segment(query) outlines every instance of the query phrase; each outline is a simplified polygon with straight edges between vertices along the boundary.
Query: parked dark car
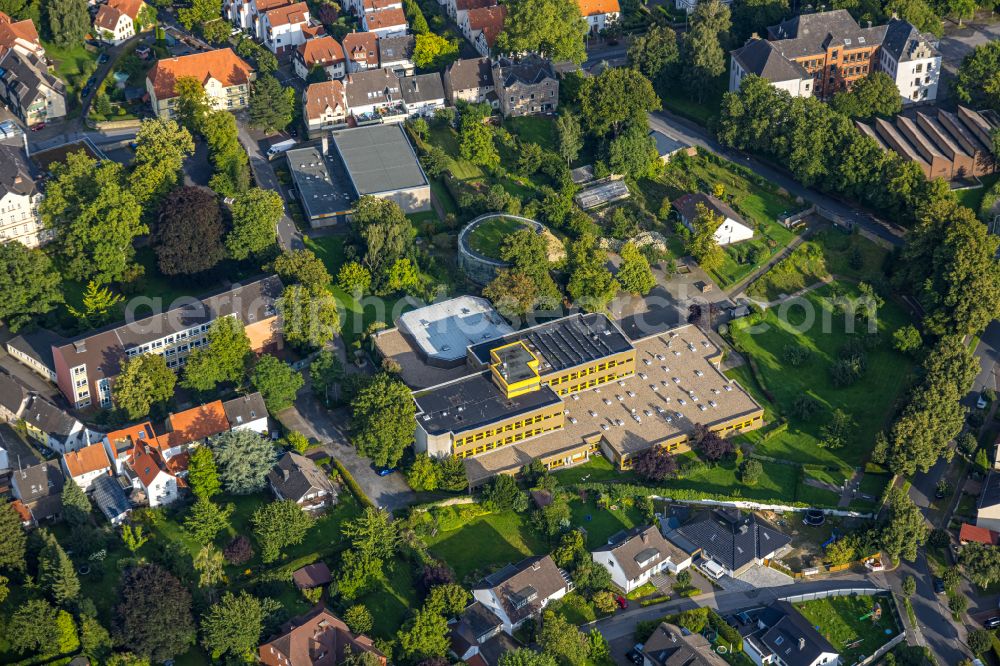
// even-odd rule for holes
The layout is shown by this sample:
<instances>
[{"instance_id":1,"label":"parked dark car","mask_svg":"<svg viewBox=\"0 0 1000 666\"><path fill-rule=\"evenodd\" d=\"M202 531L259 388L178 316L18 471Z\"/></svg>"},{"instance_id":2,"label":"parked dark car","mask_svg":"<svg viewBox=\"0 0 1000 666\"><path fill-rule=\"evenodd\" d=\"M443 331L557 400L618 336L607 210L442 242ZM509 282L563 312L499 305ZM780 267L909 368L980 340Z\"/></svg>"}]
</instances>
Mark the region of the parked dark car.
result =
<instances>
[{"instance_id":1,"label":"parked dark car","mask_svg":"<svg viewBox=\"0 0 1000 666\"><path fill-rule=\"evenodd\" d=\"M631 662L638 665L644 663L644 657L641 651L643 646L642 644L637 644L626 653L626 658Z\"/></svg>"},{"instance_id":2,"label":"parked dark car","mask_svg":"<svg viewBox=\"0 0 1000 666\"><path fill-rule=\"evenodd\" d=\"M396 468L386 467L379 467L373 464L372 465L372 469L376 472L378 476L382 477L387 476L397 471Z\"/></svg>"},{"instance_id":3,"label":"parked dark car","mask_svg":"<svg viewBox=\"0 0 1000 666\"><path fill-rule=\"evenodd\" d=\"M1000 617L995 616L987 619L983 622L983 626L987 629L994 629L1000 626Z\"/></svg>"},{"instance_id":4,"label":"parked dark car","mask_svg":"<svg viewBox=\"0 0 1000 666\"><path fill-rule=\"evenodd\" d=\"M933 582L933 587L936 594L944 594L946 591L943 579L939 577L934 577Z\"/></svg>"},{"instance_id":5,"label":"parked dark car","mask_svg":"<svg viewBox=\"0 0 1000 666\"><path fill-rule=\"evenodd\" d=\"M98 64L103 64L109 61L109 57L107 53L101 53L98 58L97 60Z\"/></svg>"}]
</instances>

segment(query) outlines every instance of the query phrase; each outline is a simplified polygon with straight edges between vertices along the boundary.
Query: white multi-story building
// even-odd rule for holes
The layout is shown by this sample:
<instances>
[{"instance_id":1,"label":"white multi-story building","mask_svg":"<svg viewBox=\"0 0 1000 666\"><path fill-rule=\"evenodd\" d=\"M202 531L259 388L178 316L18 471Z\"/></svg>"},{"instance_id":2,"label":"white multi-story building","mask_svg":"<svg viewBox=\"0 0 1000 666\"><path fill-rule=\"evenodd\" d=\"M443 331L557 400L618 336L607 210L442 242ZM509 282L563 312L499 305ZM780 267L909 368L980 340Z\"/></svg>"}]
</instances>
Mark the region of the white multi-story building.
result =
<instances>
[{"instance_id":1,"label":"white multi-story building","mask_svg":"<svg viewBox=\"0 0 1000 666\"><path fill-rule=\"evenodd\" d=\"M157 116L169 118L174 116L177 100L176 83L178 79L185 77L195 78L201 83L211 104L214 109L235 111L247 107L250 94L250 84L254 77L254 70L228 47L179 57L159 59L147 74L146 87L152 109Z\"/></svg>"},{"instance_id":2,"label":"white multi-story building","mask_svg":"<svg viewBox=\"0 0 1000 666\"><path fill-rule=\"evenodd\" d=\"M353 32L344 36L342 43L347 61L347 72L351 73L379 68L379 58L378 35L371 32Z\"/></svg>"},{"instance_id":3,"label":"white multi-story building","mask_svg":"<svg viewBox=\"0 0 1000 666\"><path fill-rule=\"evenodd\" d=\"M342 79L346 72L346 60L342 46L332 36L322 36L305 42L297 47L293 59L294 70L301 79L307 79L314 68L318 67L323 69L329 79Z\"/></svg>"},{"instance_id":4,"label":"white multi-story building","mask_svg":"<svg viewBox=\"0 0 1000 666\"><path fill-rule=\"evenodd\" d=\"M348 111L343 83L339 80L310 84L303 94L303 116L306 122L308 133L311 138L319 137L326 131L346 126Z\"/></svg>"},{"instance_id":5,"label":"white multi-story building","mask_svg":"<svg viewBox=\"0 0 1000 666\"><path fill-rule=\"evenodd\" d=\"M309 9L305 1L270 10L263 14L260 19L260 38L265 46L275 54L279 54L289 51L306 42L309 38L317 35L317 30L311 26Z\"/></svg>"},{"instance_id":6,"label":"white multi-story building","mask_svg":"<svg viewBox=\"0 0 1000 666\"><path fill-rule=\"evenodd\" d=\"M774 87L787 91L792 97L808 97L812 95L813 78L799 63L785 58L772 42L762 39L752 39L742 47L731 52L729 92L734 92L738 90L744 78L751 73L768 80Z\"/></svg>"},{"instance_id":7,"label":"white multi-story building","mask_svg":"<svg viewBox=\"0 0 1000 666\"><path fill-rule=\"evenodd\" d=\"M37 247L53 239L54 232L43 227L38 211L39 204L43 197L31 176L30 168L23 149L18 146L0 145L0 243L16 241L28 247Z\"/></svg>"},{"instance_id":8,"label":"white multi-story building","mask_svg":"<svg viewBox=\"0 0 1000 666\"><path fill-rule=\"evenodd\" d=\"M112 465L102 442L98 442L75 451L65 453L62 458L62 467L66 476L74 481L83 491L88 491L93 483L99 476L112 474Z\"/></svg>"},{"instance_id":9,"label":"white multi-story building","mask_svg":"<svg viewBox=\"0 0 1000 666\"><path fill-rule=\"evenodd\" d=\"M941 55L937 48L934 36L921 33L908 22L893 18L887 26L886 35L879 52L879 68L893 78L905 105L936 100L941 70Z\"/></svg>"},{"instance_id":10,"label":"white multi-story building","mask_svg":"<svg viewBox=\"0 0 1000 666\"><path fill-rule=\"evenodd\" d=\"M100 5L94 19L94 28L99 37L110 44L117 45L122 43L136 34L139 15L145 5L141 0L109 0L104 4Z\"/></svg>"}]
</instances>

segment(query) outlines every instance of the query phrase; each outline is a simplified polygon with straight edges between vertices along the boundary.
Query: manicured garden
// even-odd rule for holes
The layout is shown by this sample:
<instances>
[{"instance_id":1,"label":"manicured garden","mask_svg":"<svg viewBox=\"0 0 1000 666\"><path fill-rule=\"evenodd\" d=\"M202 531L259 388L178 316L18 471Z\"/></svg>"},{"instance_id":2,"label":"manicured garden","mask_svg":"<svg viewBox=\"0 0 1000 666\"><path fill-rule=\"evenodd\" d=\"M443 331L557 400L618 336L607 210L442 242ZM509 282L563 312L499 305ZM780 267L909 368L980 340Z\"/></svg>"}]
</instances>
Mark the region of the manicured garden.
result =
<instances>
[{"instance_id":1,"label":"manicured garden","mask_svg":"<svg viewBox=\"0 0 1000 666\"><path fill-rule=\"evenodd\" d=\"M70 47L62 48L51 42L43 41L47 58L53 62L56 75L61 79L66 86L68 111L77 106L78 102L78 93L85 85L88 78L97 68L97 52L82 43Z\"/></svg>"},{"instance_id":2,"label":"manicured garden","mask_svg":"<svg viewBox=\"0 0 1000 666\"><path fill-rule=\"evenodd\" d=\"M871 654L900 632L891 597L883 595L870 596L841 596L814 600L795 604L796 609L813 624L840 654L842 663L855 663L860 659ZM876 605L881 609L880 619L876 620L874 612Z\"/></svg>"},{"instance_id":3,"label":"manicured garden","mask_svg":"<svg viewBox=\"0 0 1000 666\"><path fill-rule=\"evenodd\" d=\"M831 365L836 361L850 339L865 338L866 321L850 322L860 332L852 334L846 331L845 317L834 313L830 300L833 293L829 285L808 294L798 306L768 309L761 326L752 326L748 319L734 323L730 331L733 340L739 349L746 352L757 369L756 381L748 381L749 367L728 373L740 379L762 404L768 404L788 421L788 428L768 436L755 431L746 435L757 453L803 463L850 467L860 465L873 448L875 435L885 426L886 416L908 385L913 367L913 360L891 348L891 333L910 320L902 308L892 301L887 301L878 311L877 321L878 339L869 338L865 354L867 368L861 377L850 386L836 386L831 376ZM836 409L842 410L854 421L840 448L824 448L823 430ZM793 407L801 396L807 396L815 402L814 413L804 419ZM789 349L804 349L804 358L796 365L787 361ZM857 288L851 284L837 283L837 287L848 296L858 296ZM816 319L807 323L806 307Z\"/></svg>"}]
</instances>

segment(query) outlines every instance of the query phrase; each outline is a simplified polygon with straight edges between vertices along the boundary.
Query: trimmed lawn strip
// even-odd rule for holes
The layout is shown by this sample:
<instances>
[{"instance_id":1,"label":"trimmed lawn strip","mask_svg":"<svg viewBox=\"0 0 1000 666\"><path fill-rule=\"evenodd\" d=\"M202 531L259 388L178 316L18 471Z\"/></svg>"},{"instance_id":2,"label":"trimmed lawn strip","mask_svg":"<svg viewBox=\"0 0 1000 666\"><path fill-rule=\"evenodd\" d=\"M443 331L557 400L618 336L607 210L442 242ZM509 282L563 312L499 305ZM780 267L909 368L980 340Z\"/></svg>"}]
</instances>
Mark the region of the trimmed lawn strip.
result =
<instances>
[{"instance_id":1,"label":"trimmed lawn strip","mask_svg":"<svg viewBox=\"0 0 1000 666\"><path fill-rule=\"evenodd\" d=\"M391 569L384 573L371 591L350 604L361 603L370 611L374 621L373 629L370 635L376 638L389 639L394 638L397 631L409 617L412 609L417 609L420 605L414 585L409 564L396 558L390 565Z\"/></svg>"},{"instance_id":2,"label":"trimmed lawn strip","mask_svg":"<svg viewBox=\"0 0 1000 666\"><path fill-rule=\"evenodd\" d=\"M544 149L550 151L556 150L556 136L555 123L552 118L543 116L524 116L505 119L502 126L512 134L518 136L521 140L538 144Z\"/></svg>"},{"instance_id":3,"label":"trimmed lawn strip","mask_svg":"<svg viewBox=\"0 0 1000 666\"><path fill-rule=\"evenodd\" d=\"M585 501L574 501L570 503L572 527L583 527L587 533L586 541L589 549L595 548L606 543L610 537L623 530L629 529L645 523L641 513L633 507L619 507L613 511L600 508L596 502L596 494L592 494L593 501L589 498Z\"/></svg>"},{"instance_id":4,"label":"trimmed lawn strip","mask_svg":"<svg viewBox=\"0 0 1000 666\"><path fill-rule=\"evenodd\" d=\"M789 308L786 321L780 321L776 309L769 310L764 321L766 330L753 333L747 332L747 324L738 322L730 330L739 347L752 356L779 408L789 420L789 429L768 439L751 432L748 438L755 443L757 453L798 462L847 467L858 466L873 446L875 434L883 428L886 415L908 384L913 364L910 358L893 350L888 341L892 332L909 321L902 309L890 300L878 312L878 330L882 338L881 346L867 351L868 366L866 374L852 386L843 388L834 387L828 369L838 357L839 350L852 335L845 332L843 320L833 315L828 299L832 294L829 285L804 296L816 316L807 333L798 332L806 319L801 306ZM845 447L835 450L820 447L821 429L836 408L844 409L854 420L856 425ZM809 395L823 406L821 413L803 421L789 412L794 399L802 394ZM811 351L811 358L800 367L790 367L781 360L783 349L790 345L803 347ZM842 291L851 296L858 295L854 285L840 284ZM747 388L759 396L750 383Z\"/></svg>"},{"instance_id":5,"label":"trimmed lawn strip","mask_svg":"<svg viewBox=\"0 0 1000 666\"><path fill-rule=\"evenodd\" d=\"M581 482L598 483L607 482L632 483L636 481L635 475L631 472L618 471L611 462L602 455L595 455L586 463L554 472L562 486L574 485Z\"/></svg>"},{"instance_id":6,"label":"trimmed lawn strip","mask_svg":"<svg viewBox=\"0 0 1000 666\"><path fill-rule=\"evenodd\" d=\"M871 654L893 637L898 634L899 628L894 614L892 598L884 595L860 596L832 597L794 604L797 610L820 631L840 654L844 663L855 663L858 659ZM872 618L860 619L865 615L872 612L875 602L881 606L881 618L876 622ZM860 645L851 648L846 647L860 640Z\"/></svg>"}]
</instances>

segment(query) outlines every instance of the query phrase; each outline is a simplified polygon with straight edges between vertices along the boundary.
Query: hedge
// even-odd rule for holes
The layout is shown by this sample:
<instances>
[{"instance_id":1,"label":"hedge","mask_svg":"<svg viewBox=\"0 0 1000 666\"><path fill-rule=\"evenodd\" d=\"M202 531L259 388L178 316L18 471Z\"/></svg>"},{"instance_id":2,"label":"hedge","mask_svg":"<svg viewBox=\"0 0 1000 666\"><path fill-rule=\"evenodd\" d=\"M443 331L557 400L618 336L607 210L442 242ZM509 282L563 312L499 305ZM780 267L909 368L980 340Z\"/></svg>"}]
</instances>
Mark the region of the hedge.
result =
<instances>
[{"instance_id":1,"label":"hedge","mask_svg":"<svg viewBox=\"0 0 1000 666\"><path fill-rule=\"evenodd\" d=\"M732 645L734 652L742 652L743 648L743 640L738 630L737 630L729 624L713 609L709 609L708 619L711 627L718 633L719 637Z\"/></svg>"},{"instance_id":2,"label":"hedge","mask_svg":"<svg viewBox=\"0 0 1000 666\"><path fill-rule=\"evenodd\" d=\"M349 471L343 465L339 459L334 458L333 462L340 475L343 482L361 505L375 508L374 502L365 494Z\"/></svg>"}]
</instances>

